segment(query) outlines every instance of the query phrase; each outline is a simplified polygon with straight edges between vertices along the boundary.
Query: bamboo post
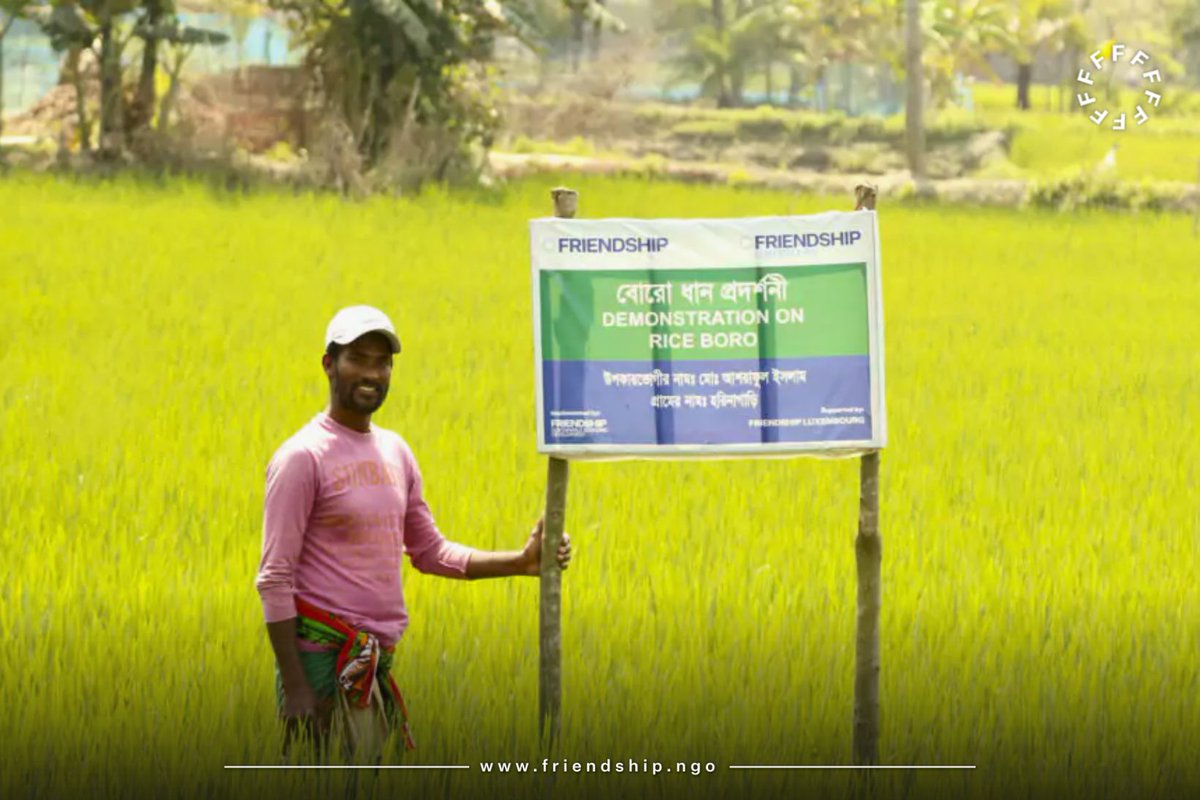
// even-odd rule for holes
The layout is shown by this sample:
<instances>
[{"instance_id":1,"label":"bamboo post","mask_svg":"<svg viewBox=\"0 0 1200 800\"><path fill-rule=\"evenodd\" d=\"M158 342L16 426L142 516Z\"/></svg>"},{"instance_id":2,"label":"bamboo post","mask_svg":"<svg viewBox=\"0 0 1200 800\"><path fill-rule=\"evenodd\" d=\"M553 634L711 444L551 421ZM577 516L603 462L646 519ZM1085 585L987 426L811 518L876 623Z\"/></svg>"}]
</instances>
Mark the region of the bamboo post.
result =
<instances>
[{"instance_id":1,"label":"bamboo post","mask_svg":"<svg viewBox=\"0 0 1200 800\"><path fill-rule=\"evenodd\" d=\"M540 571L539 643L540 665L539 692L539 732L550 752L557 741L561 716L561 571L556 556L563 535L569 471L567 460L551 456L549 460ZM560 187L551 191L556 217L573 218L577 210L578 196L574 190Z\"/></svg>"},{"instance_id":2,"label":"bamboo post","mask_svg":"<svg viewBox=\"0 0 1200 800\"><path fill-rule=\"evenodd\" d=\"M854 762L859 765L873 765L878 761L880 648L879 622L881 607L881 541L878 518L879 500L879 453L876 449L861 456L860 475L860 499L857 537L855 543L857 570L857 607L856 664L853 741ZM877 193L875 187L863 184L856 187L856 210L867 209L874 211Z\"/></svg>"}]
</instances>

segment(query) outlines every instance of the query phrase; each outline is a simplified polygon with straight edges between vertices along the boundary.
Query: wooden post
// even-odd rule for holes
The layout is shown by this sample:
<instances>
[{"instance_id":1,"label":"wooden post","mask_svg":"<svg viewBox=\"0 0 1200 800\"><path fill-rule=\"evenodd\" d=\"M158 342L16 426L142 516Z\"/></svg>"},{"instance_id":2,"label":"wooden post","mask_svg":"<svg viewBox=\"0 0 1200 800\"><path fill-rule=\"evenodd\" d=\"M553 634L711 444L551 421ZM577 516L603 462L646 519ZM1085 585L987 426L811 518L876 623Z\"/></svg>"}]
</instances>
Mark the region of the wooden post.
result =
<instances>
[{"instance_id":1,"label":"wooden post","mask_svg":"<svg viewBox=\"0 0 1200 800\"><path fill-rule=\"evenodd\" d=\"M558 565L556 555L563 536L569 470L567 460L551 456L549 460L540 571L539 653L540 657L539 701L539 732L548 750L552 751L558 737L561 715L561 569ZM551 191L556 217L573 218L577 212L578 195L574 190L559 187Z\"/></svg>"},{"instance_id":2,"label":"wooden post","mask_svg":"<svg viewBox=\"0 0 1200 800\"><path fill-rule=\"evenodd\" d=\"M878 518L879 500L879 451L871 451L861 456L860 475L860 500L857 538L855 542L857 569L857 608L856 663L853 741L854 762L859 765L874 765L878 759L880 647L879 621L881 608L881 541ZM876 189L869 185L858 185L856 189L856 209L875 209Z\"/></svg>"}]
</instances>

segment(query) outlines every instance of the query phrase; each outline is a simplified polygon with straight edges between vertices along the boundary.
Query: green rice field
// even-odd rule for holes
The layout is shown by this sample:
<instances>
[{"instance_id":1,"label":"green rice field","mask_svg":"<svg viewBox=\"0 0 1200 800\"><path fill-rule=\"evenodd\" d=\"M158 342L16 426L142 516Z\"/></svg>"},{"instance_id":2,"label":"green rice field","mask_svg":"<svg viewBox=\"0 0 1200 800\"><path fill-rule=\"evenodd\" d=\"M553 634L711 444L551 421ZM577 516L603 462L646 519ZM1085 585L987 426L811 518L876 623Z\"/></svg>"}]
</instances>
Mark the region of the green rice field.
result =
<instances>
[{"instance_id":1,"label":"green rice field","mask_svg":"<svg viewBox=\"0 0 1200 800\"><path fill-rule=\"evenodd\" d=\"M408 701L417 752L390 752L389 764L470 767L382 772L226 770L224 766L279 764L273 661L253 580L259 559L265 467L275 448L325 406L329 393L320 362L325 324L341 305L369 302L390 313L405 344L376 423L404 434L420 461L427 498L446 536L480 548L519 549L544 502L547 459L536 454L528 219L551 213L548 178L485 192L428 191L414 198L347 203L330 196L216 193L199 183L95 182L13 174L0 180L0 688L0 796L60 798L622 797L1169 798L1200 795L1200 248L1191 217L892 205L881 196L889 442L881 461L883 577L880 763L887 765L975 765L972 771L731 770L734 765L848 765L852 761L857 460L583 463L572 466L567 518L576 556L564 578L562 762L664 764L664 773L487 774L480 762L543 761L538 736L538 581L527 578L462 583L404 570L411 624L398 650L397 679ZM852 200L614 178L573 178L583 216L744 216L850 208Z\"/></svg>"}]
</instances>

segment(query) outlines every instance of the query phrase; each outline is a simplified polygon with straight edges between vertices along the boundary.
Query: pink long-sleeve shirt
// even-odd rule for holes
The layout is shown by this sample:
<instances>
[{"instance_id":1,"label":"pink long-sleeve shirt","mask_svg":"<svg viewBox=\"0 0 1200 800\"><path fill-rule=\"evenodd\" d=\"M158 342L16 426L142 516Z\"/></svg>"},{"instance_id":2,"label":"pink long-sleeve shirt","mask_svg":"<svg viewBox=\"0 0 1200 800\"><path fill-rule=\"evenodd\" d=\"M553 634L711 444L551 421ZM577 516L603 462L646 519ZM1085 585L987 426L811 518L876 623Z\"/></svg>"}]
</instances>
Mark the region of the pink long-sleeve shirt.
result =
<instances>
[{"instance_id":1,"label":"pink long-sleeve shirt","mask_svg":"<svg viewBox=\"0 0 1200 800\"><path fill-rule=\"evenodd\" d=\"M296 617L295 597L335 613L357 629L375 634L383 646L391 646L400 638L408 623L401 578L402 553L407 553L417 571L463 578L473 549L447 540L440 532L422 495L421 475L410 447L397 433L372 425L367 434L347 428L322 411L277 450L267 468L263 528L262 556L256 580L267 623Z\"/></svg>"}]
</instances>

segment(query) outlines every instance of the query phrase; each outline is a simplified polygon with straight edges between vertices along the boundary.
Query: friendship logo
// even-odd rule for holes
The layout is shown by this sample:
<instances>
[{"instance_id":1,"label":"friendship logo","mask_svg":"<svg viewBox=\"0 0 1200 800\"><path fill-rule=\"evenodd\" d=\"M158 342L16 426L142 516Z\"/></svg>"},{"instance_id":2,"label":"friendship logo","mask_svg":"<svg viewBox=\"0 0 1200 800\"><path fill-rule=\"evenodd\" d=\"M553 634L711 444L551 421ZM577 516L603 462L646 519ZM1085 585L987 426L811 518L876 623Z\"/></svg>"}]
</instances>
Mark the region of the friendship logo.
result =
<instances>
[{"instance_id":1,"label":"friendship logo","mask_svg":"<svg viewBox=\"0 0 1200 800\"><path fill-rule=\"evenodd\" d=\"M1151 65L1143 72L1141 68L1149 64L1150 55L1139 48L1130 59L1127 65L1140 72L1141 83L1158 84L1162 82L1161 71ZM1110 46L1096 51L1090 55L1089 59L1095 71L1100 73L1104 68L1107 54L1114 69L1127 51L1126 45L1115 43ZM1097 108L1089 115L1089 119L1099 127L1109 116L1110 110ZM1148 105L1158 108L1162 98L1162 94L1146 88L1143 93ZM1121 111L1118 115L1114 116L1111 127L1115 131L1125 131L1127 115L1125 111ZM1077 74L1077 82L1089 86L1094 86L1093 73L1082 67ZM1085 89L1082 94L1077 94L1077 102L1081 108L1086 108L1098 101ZM1140 103L1135 105L1134 118L1139 126L1149 120L1149 114Z\"/></svg>"}]
</instances>

